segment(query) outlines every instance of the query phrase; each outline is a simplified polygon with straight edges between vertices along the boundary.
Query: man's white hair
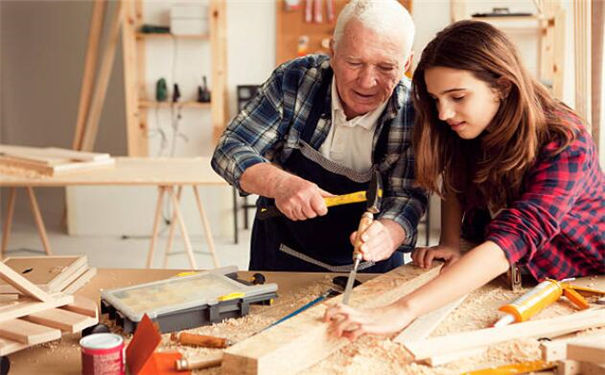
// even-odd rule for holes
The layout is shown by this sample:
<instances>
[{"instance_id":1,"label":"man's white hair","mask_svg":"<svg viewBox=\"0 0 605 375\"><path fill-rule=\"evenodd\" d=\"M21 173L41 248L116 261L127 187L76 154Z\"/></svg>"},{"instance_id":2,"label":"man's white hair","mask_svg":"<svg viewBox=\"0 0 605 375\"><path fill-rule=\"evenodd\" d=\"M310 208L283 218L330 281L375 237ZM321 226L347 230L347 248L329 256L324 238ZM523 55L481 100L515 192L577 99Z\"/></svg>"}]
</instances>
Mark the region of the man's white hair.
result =
<instances>
[{"instance_id":1,"label":"man's white hair","mask_svg":"<svg viewBox=\"0 0 605 375\"><path fill-rule=\"evenodd\" d=\"M342 10L338 17L333 36L333 47L335 51L343 35L348 22L354 19L358 21L365 27L379 34L394 33L401 33L405 40L404 60L408 58L410 54L415 34L415 27L412 19L408 11L396 0L351 0Z\"/></svg>"}]
</instances>

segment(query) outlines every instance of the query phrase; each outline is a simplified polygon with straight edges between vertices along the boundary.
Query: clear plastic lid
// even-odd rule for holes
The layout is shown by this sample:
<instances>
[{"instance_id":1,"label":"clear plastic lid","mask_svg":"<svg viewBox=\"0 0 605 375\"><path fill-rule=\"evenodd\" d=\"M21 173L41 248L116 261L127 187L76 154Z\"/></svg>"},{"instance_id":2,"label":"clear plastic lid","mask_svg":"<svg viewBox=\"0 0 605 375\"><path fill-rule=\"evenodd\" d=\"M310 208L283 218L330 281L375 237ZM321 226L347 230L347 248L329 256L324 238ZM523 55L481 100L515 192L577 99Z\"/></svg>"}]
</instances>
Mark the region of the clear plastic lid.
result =
<instances>
[{"instance_id":1,"label":"clear plastic lid","mask_svg":"<svg viewBox=\"0 0 605 375\"><path fill-rule=\"evenodd\" d=\"M247 286L224 275L237 272L237 267L229 266L208 271L204 271L191 275L181 276L159 281L123 288L101 291L101 297L133 321L140 321L145 313L152 319L160 315L190 308L207 305L214 305L232 296L243 298L277 291L277 284L273 283L268 284Z\"/></svg>"}]
</instances>

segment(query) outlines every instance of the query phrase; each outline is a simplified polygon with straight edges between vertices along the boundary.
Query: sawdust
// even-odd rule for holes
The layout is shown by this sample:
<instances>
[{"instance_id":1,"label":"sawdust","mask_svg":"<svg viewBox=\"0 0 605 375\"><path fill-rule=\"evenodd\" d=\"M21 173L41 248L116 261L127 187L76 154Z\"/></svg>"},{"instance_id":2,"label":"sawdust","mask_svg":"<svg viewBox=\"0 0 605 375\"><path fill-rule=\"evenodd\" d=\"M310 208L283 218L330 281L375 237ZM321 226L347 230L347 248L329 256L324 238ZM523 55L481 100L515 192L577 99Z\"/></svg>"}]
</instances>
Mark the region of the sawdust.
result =
<instances>
[{"instance_id":1,"label":"sawdust","mask_svg":"<svg viewBox=\"0 0 605 375\"><path fill-rule=\"evenodd\" d=\"M449 375L491 366L497 366L518 362L538 360L541 356L538 340L530 339L516 340L489 347L485 353L457 360L444 365L433 367L413 361L413 357L401 344L393 342L389 337L365 336L339 350L302 373L312 375L328 374L341 375L401 374L428 375ZM330 276L326 276L323 280L293 292L282 293L271 306L251 305L251 314L238 319L228 319L220 323L188 330L189 332L226 338L236 343L250 337L280 318L309 302L333 286ZM474 292L438 326L431 336L438 336L490 327L501 315L497 308L520 296L524 292L513 292L496 283L492 283ZM188 358L204 357L222 351L219 349L213 349L184 346L170 340L170 334L164 334L158 351L178 351ZM542 319L571 313L576 311L566 299L562 299L531 319ZM220 374L220 367L202 370L194 370L193 374ZM113 324L112 331L120 329ZM592 333L605 330L588 330Z\"/></svg>"},{"instance_id":2,"label":"sawdust","mask_svg":"<svg viewBox=\"0 0 605 375\"><path fill-rule=\"evenodd\" d=\"M28 178L46 178L51 177L47 174L44 174L34 170L5 165L0 164L0 174L10 175L19 177Z\"/></svg>"}]
</instances>

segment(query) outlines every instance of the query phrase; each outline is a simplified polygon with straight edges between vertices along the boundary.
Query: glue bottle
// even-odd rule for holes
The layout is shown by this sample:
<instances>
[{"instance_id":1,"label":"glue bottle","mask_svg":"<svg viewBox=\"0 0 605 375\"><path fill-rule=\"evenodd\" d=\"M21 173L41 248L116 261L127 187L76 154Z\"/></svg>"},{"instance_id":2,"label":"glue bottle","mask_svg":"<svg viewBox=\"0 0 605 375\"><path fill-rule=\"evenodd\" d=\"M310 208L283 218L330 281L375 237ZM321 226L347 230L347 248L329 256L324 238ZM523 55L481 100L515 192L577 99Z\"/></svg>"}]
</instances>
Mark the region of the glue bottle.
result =
<instances>
[{"instance_id":1,"label":"glue bottle","mask_svg":"<svg viewBox=\"0 0 605 375\"><path fill-rule=\"evenodd\" d=\"M498 308L501 311L507 314L494 324L494 327L501 327L516 322L525 321L559 299L563 293L563 287L559 281L548 279L539 284L528 292L510 303Z\"/></svg>"}]
</instances>

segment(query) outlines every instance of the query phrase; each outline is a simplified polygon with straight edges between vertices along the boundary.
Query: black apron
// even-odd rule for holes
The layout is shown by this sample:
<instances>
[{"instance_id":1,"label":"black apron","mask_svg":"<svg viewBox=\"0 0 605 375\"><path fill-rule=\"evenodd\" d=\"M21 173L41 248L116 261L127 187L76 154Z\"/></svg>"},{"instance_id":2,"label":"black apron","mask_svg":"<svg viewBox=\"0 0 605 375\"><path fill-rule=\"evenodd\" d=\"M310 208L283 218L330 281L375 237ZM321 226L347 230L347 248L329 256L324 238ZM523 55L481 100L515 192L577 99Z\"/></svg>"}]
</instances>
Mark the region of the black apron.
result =
<instances>
[{"instance_id":1,"label":"black apron","mask_svg":"<svg viewBox=\"0 0 605 375\"><path fill-rule=\"evenodd\" d=\"M349 239L350 234L355 231L366 208L366 202L329 207L327 215L301 221L291 221L283 215L263 220L255 218L251 241L250 270L317 272L348 272L352 267L353 248ZM333 194L340 195L367 189L376 164L367 173L359 173L330 161L310 146L311 139L320 117L327 108L326 97L332 80L330 71L316 95L309 117L304 127L298 148L294 150L281 167L287 171L316 184L321 188ZM389 259L378 262L362 262L359 268L360 272L379 273L387 271L403 264L403 253L395 251ZM389 125L384 124L373 157L376 161L385 156ZM274 206L274 200L261 196L257 202L257 208Z\"/></svg>"}]
</instances>

